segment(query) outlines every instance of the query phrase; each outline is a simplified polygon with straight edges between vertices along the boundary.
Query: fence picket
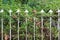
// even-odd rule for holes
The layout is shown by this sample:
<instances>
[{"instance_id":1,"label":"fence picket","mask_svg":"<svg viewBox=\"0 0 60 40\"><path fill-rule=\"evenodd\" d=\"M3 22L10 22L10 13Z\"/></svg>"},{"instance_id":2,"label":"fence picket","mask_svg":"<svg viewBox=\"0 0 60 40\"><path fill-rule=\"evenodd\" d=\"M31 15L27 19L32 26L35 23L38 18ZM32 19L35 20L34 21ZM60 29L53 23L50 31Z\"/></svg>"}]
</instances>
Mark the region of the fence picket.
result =
<instances>
[{"instance_id":1,"label":"fence picket","mask_svg":"<svg viewBox=\"0 0 60 40\"><path fill-rule=\"evenodd\" d=\"M43 16L44 12L45 14L44 10L41 10L41 26L42 30L41 31L42 35L42 39L40 40L43 40L43 19L44 21Z\"/></svg>"},{"instance_id":2,"label":"fence picket","mask_svg":"<svg viewBox=\"0 0 60 40\"><path fill-rule=\"evenodd\" d=\"M52 17L50 16L50 35L50 40L52 40L51 35L51 33L52 29L51 31L52 23ZM49 10L50 15L52 14L54 12L51 10Z\"/></svg>"},{"instance_id":3,"label":"fence picket","mask_svg":"<svg viewBox=\"0 0 60 40\"><path fill-rule=\"evenodd\" d=\"M58 12L58 40L60 40L60 10L56 11Z\"/></svg>"},{"instance_id":4,"label":"fence picket","mask_svg":"<svg viewBox=\"0 0 60 40\"><path fill-rule=\"evenodd\" d=\"M3 17L1 20L1 28L2 26L1 30L2 36L2 40L3 40Z\"/></svg>"},{"instance_id":5,"label":"fence picket","mask_svg":"<svg viewBox=\"0 0 60 40\"><path fill-rule=\"evenodd\" d=\"M12 28L11 21L11 16L12 10L9 10L10 18L9 22L10 28L10 40L12 39L11 36L11 26Z\"/></svg>"},{"instance_id":6,"label":"fence picket","mask_svg":"<svg viewBox=\"0 0 60 40\"><path fill-rule=\"evenodd\" d=\"M26 17L25 21L26 19L26 40L27 40L27 24L28 18ZM28 10L25 10L26 16L28 16Z\"/></svg>"},{"instance_id":7,"label":"fence picket","mask_svg":"<svg viewBox=\"0 0 60 40\"><path fill-rule=\"evenodd\" d=\"M20 40L19 37L19 24L20 20L19 22L19 16L20 10L19 9L17 10L18 16L18 25L17 23L18 27L18 40Z\"/></svg>"},{"instance_id":8,"label":"fence picket","mask_svg":"<svg viewBox=\"0 0 60 40\"><path fill-rule=\"evenodd\" d=\"M34 16L34 40L35 40L35 27L36 21L35 23L36 19Z\"/></svg>"},{"instance_id":9,"label":"fence picket","mask_svg":"<svg viewBox=\"0 0 60 40\"><path fill-rule=\"evenodd\" d=\"M2 32L1 38L2 36L1 40L3 40L3 15L2 15L1 22L1 34ZM4 10L2 9L0 12L1 14L3 14Z\"/></svg>"}]
</instances>

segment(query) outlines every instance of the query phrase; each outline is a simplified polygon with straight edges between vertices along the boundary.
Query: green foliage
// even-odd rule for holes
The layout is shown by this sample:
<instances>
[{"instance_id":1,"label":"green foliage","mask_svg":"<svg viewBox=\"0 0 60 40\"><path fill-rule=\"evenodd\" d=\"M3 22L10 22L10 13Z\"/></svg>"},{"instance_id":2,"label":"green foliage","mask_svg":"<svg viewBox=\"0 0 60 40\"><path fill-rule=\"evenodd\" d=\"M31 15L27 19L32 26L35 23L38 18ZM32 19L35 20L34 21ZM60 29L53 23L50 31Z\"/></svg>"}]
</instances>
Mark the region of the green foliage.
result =
<instances>
[{"instance_id":1,"label":"green foliage","mask_svg":"<svg viewBox=\"0 0 60 40\"><path fill-rule=\"evenodd\" d=\"M4 13L2 13L4 14L0 13L0 20L2 17L3 15L4 21L4 35L5 33L9 35L10 26L9 23L10 18L12 21L11 25L12 23L12 35L14 35L13 39L15 40L18 38L16 37L17 35L18 30L17 32L18 28L17 25L18 27L17 22L17 20L18 16L16 12L17 9L20 9L21 11L19 15L20 20L19 18L20 21L19 26L20 26L19 29L20 35L19 35L21 40L24 40L26 36L26 27L27 25L28 30L27 28L28 31L28 35L27 33L28 37L28 40L33 40L33 35L34 31L33 31L34 29L33 24L34 26L33 22L34 23L33 19L34 21L33 17L36 17L36 31L35 29L36 35L36 40L41 40L41 32L42 28L41 27L41 22L40 24L41 20L41 15L40 10L43 9L44 9L44 10L46 13L43 14L44 20L44 40L49 40L49 35L50 31L49 32L50 28L49 26L50 26L49 20L50 16L56 15L53 17L52 17L54 21L57 21L56 18L57 20L57 13L55 11L60 8L60 0L56 1L58 0L0 0L0 9L4 9ZM58 32L57 27L53 26L52 27L52 40L58 40L57 39L58 35L57 37ZM11 18L9 15L8 9L9 10L12 9L13 10ZM48 11L51 9L54 11L52 15L49 14ZM29 10L28 16L26 16L26 14L24 12L26 9ZM28 18L28 21L26 25L26 21L26 20L24 19ZM0 21L0 31L1 29L1 20ZM35 9L36 13L34 11ZM47 34L48 36L46 36ZM56 23L57 23L58 22L56 22ZM54 38L55 39L53 39L53 38Z\"/></svg>"}]
</instances>

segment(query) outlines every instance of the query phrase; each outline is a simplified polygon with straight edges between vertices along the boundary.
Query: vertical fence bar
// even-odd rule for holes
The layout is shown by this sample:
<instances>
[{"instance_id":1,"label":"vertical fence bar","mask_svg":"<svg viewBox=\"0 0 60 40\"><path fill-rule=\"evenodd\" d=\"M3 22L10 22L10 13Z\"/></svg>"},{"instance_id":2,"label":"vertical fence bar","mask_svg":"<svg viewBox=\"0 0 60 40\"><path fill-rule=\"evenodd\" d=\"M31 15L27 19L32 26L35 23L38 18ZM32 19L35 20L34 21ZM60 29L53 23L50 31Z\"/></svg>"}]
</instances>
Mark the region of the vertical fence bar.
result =
<instances>
[{"instance_id":1,"label":"vertical fence bar","mask_svg":"<svg viewBox=\"0 0 60 40\"><path fill-rule=\"evenodd\" d=\"M18 40L19 40L19 17L18 18ZM19 15L19 13L17 14Z\"/></svg>"},{"instance_id":2,"label":"vertical fence bar","mask_svg":"<svg viewBox=\"0 0 60 40\"><path fill-rule=\"evenodd\" d=\"M42 35L42 39L40 40L44 40L43 37L43 16L44 10L41 10L41 14L42 12L41 17L41 24L42 22L41 26L42 30L41 31Z\"/></svg>"},{"instance_id":3,"label":"vertical fence bar","mask_svg":"<svg viewBox=\"0 0 60 40\"><path fill-rule=\"evenodd\" d=\"M58 40L60 40L60 10L58 10Z\"/></svg>"},{"instance_id":4,"label":"vertical fence bar","mask_svg":"<svg viewBox=\"0 0 60 40\"><path fill-rule=\"evenodd\" d=\"M27 40L27 17L26 19L26 40Z\"/></svg>"},{"instance_id":5,"label":"vertical fence bar","mask_svg":"<svg viewBox=\"0 0 60 40\"><path fill-rule=\"evenodd\" d=\"M19 40L19 14L20 10L19 9L17 10L18 16L18 40Z\"/></svg>"},{"instance_id":6,"label":"vertical fence bar","mask_svg":"<svg viewBox=\"0 0 60 40\"><path fill-rule=\"evenodd\" d=\"M36 23L35 22L36 18L34 16L34 40L35 40L35 25Z\"/></svg>"},{"instance_id":7,"label":"vertical fence bar","mask_svg":"<svg viewBox=\"0 0 60 40\"><path fill-rule=\"evenodd\" d=\"M2 14L1 23L1 34L2 32L1 38L2 36L1 40L3 40L3 16ZM0 13L3 13L3 10L1 10Z\"/></svg>"},{"instance_id":8,"label":"vertical fence bar","mask_svg":"<svg viewBox=\"0 0 60 40\"><path fill-rule=\"evenodd\" d=\"M52 18L50 16L50 40L51 40L51 24Z\"/></svg>"},{"instance_id":9,"label":"vertical fence bar","mask_svg":"<svg viewBox=\"0 0 60 40\"><path fill-rule=\"evenodd\" d=\"M26 40L27 40L27 23L28 17L27 19L28 14L28 10L25 10L26 16L26 20L25 18L26 22Z\"/></svg>"},{"instance_id":10,"label":"vertical fence bar","mask_svg":"<svg viewBox=\"0 0 60 40\"><path fill-rule=\"evenodd\" d=\"M1 20L1 28L2 26L1 30L2 36L2 40L3 40L3 17Z\"/></svg>"},{"instance_id":11,"label":"vertical fence bar","mask_svg":"<svg viewBox=\"0 0 60 40\"><path fill-rule=\"evenodd\" d=\"M54 12L51 10L49 10L50 16L50 40L52 40L51 35L51 29L52 25L51 27L52 23L52 19L51 14Z\"/></svg>"},{"instance_id":12,"label":"vertical fence bar","mask_svg":"<svg viewBox=\"0 0 60 40\"><path fill-rule=\"evenodd\" d=\"M11 16L12 10L9 10L10 18L9 22L10 28L10 40L11 40Z\"/></svg>"},{"instance_id":13,"label":"vertical fence bar","mask_svg":"<svg viewBox=\"0 0 60 40\"><path fill-rule=\"evenodd\" d=\"M40 40L43 40L43 17L41 17L41 24L42 22L41 26L42 30L41 31L42 35L42 39Z\"/></svg>"}]
</instances>

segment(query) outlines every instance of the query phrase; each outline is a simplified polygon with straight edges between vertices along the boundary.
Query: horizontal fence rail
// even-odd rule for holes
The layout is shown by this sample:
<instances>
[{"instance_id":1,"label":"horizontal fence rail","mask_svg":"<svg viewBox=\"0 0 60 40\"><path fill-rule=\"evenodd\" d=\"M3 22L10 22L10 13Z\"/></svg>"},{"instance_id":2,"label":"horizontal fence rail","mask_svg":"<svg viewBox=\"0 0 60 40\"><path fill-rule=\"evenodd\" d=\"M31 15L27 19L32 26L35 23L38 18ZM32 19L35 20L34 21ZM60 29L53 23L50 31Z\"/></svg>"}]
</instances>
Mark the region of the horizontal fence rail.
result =
<instances>
[{"instance_id":1,"label":"horizontal fence rail","mask_svg":"<svg viewBox=\"0 0 60 40\"><path fill-rule=\"evenodd\" d=\"M16 13L15 16L13 16L13 11L11 10L8 11L9 15L8 14L7 15L4 12L5 12L3 9L2 10L0 10L0 19L1 21L0 22L1 24L0 24L1 26L0 26L0 30L1 30L0 35L1 35L1 40L13 40L13 37L15 37L16 38L16 40L29 40L30 39L30 40L44 40L45 39L45 40L60 40L60 10L57 11L57 14L55 16L53 10L49 10L49 12L47 13L44 10L42 10L40 12L36 13L34 11L33 13L35 13L34 15L32 15L32 17L30 17L29 12L28 10L26 10L24 12L22 12L19 9L15 12ZM9 26L8 26L9 28L6 28L9 29L9 32L7 32L8 30L6 30L6 32L4 32L5 31L5 23L4 22L5 22L5 16L8 16L9 18L8 19L9 20L8 23L6 25L8 25L9 24ZM56 34L55 35L58 35L56 36L57 38L53 38L54 37L54 34L52 33L53 30L51 29L56 28L56 30L53 31L56 31ZM24 13L24 15L22 17L24 17L22 22L21 15L22 15L22 13ZM16 27L16 33L15 34L12 33L15 31L15 29L12 29ZM53 20L55 20L56 21L56 24L55 25ZM21 36L22 34L24 35L24 38L22 38L22 36ZM21 29L21 25L22 25L23 30ZM11 23L14 22L14 21L11 20L15 20L15 23ZM48 24L45 23L46 20ZM49 25L47 27L44 26ZM12 16L14 17L12 18ZM29 27L29 25L31 26ZM39 29L39 31L37 31ZM7 18L6 21L7 21ZM31 31L28 31L31 30ZM40 33L37 33L40 32ZM13 35L16 35L16 36ZM54 18L56 18L54 19ZM31 21L31 20L33 20ZM23 22L25 22L23 23ZM17 24L15 25L15 24ZM23 24L25 24L23 25ZM54 25L52 26L52 25ZM30 29L30 28L32 28ZM50 29L48 30L48 29ZM5 35L6 34L6 36ZM7 34L9 34L7 35ZM47 18L47 19L46 19ZM48 22L49 22L49 23ZM30 23L30 24L29 23ZM13 27L14 26L14 27ZM39 28L40 28L40 29ZM14 30L14 31L13 31ZM22 31L21 30L22 30ZM56 30L57 30L57 31ZM7 33L6 33L7 32ZM39 34L39 35L38 35ZM38 36L37 36L38 35ZM13 37L12 36L13 36ZM30 37L31 36L31 37Z\"/></svg>"}]
</instances>

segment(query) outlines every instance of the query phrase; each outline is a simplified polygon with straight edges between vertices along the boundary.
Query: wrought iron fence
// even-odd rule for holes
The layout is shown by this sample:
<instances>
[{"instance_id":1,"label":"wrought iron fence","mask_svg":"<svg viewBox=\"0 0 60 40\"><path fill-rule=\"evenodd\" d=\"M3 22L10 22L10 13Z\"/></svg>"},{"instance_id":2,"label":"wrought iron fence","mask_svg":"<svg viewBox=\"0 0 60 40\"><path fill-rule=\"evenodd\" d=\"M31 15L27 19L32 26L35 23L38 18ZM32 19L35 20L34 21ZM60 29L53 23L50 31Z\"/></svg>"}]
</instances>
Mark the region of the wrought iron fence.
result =
<instances>
[{"instance_id":1,"label":"wrought iron fence","mask_svg":"<svg viewBox=\"0 0 60 40\"><path fill-rule=\"evenodd\" d=\"M22 12L18 9L15 13L17 14L13 14L13 11L11 10L8 11L8 15L4 14L4 10L1 10L0 13L0 31L1 29L0 33L1 37L0 35L1 40L60 40L60 10L58 10L56 15L52 14L55 13L51 10L50 9L48 13L44 12L44 10L42 10L39 12L38 13L39 13L37 17L37 14L34 16L30 17L28 13L30 12L27 10L26 9L24 13L26 14L23 15L20 13ZM21 18L21 14L22 16ZM5 16L6 18L4 18ZM49 15L46 15L47 14ZM25 16L24 17L24 15L25 15ZM7 16L8 17L6 17L6 16ZM23 22L24 22L24 23L23 24ZM21 27L21 25L22 25L22 26Z\"/></svg>"}]
</instances>

